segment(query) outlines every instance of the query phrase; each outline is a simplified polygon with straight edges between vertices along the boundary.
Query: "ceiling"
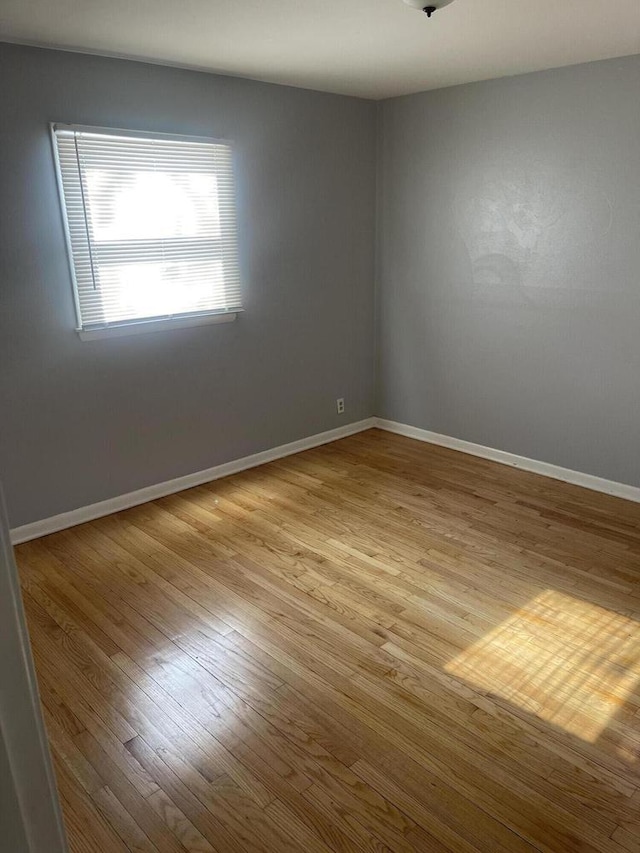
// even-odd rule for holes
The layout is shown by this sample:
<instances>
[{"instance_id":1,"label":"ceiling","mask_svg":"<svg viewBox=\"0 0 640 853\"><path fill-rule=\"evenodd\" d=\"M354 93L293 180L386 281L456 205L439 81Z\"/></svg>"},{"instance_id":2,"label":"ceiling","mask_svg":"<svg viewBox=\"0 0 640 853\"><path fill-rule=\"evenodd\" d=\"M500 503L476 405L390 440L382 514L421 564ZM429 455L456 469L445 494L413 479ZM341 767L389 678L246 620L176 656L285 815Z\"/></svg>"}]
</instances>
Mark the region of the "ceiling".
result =
<instances>
[{"instance_id":1,"label":"ceiling","mask_svg":"<svg viewBox=\"0 0 640 853\"><path fill-rule=\"evenodd\" d=\"M0 40L79 50L83 52L123 56L376 99L462 83L612 57L640 53L640 0L458 0L430 18L396 0L0 0Z\"/></svg>"}]
</instances>

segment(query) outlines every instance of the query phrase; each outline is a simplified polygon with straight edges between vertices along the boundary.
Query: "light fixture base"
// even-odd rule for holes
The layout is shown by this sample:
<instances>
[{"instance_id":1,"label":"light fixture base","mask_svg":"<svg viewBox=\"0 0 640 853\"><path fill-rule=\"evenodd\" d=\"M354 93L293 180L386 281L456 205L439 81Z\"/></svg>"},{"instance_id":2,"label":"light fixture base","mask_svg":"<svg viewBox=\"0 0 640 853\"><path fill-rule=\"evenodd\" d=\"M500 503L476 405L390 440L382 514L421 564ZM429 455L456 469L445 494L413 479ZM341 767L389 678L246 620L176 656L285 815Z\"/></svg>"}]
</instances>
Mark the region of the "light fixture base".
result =
<instances>
[{"instance_id":1,"label":"light fixture base","mask_svg":"<svg viewBox=\"0 0 640 853\"><path fill-rule=\"evenodd\" d=\"M451 4L455 0L402 0L405 4L413 8L426 14L430 18L437 11Z\"/></svg>"}]
</instances>

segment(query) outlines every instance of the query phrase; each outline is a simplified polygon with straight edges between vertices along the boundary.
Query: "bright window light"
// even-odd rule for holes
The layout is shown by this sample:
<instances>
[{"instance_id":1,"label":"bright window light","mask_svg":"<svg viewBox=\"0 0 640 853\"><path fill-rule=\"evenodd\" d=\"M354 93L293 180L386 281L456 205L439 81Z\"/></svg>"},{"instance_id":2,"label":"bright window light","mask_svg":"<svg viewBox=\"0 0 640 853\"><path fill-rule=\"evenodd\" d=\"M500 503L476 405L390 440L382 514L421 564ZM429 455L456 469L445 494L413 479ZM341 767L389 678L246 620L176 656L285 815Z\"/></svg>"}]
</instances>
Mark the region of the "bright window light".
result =
<instances>
[{"instance_id":1,"label":"bright window light","mask_svg":"<svg viewBox=\"0 0 640 853\"><path fill-rule=\"evenodd\" d=\"M553 590L546 590L446 665L445 670L483 690L499 696L520 708L586 741L595 742L625 704L640 682L640 624L634 620L591 603Z\"/></svg>"},{"instance_id":2,"label":"bright window light","mask_svg":"<svg viewBox=\"0 0 640 853\"><path fill-rule=\"evenodd\" d=\"M88 331L144 323L234 313L241 310L232 152L228 143L185 137L158 136L128 132L55 125L53 129L74 283L79 330Z\"/></svg>"}]
</instances>

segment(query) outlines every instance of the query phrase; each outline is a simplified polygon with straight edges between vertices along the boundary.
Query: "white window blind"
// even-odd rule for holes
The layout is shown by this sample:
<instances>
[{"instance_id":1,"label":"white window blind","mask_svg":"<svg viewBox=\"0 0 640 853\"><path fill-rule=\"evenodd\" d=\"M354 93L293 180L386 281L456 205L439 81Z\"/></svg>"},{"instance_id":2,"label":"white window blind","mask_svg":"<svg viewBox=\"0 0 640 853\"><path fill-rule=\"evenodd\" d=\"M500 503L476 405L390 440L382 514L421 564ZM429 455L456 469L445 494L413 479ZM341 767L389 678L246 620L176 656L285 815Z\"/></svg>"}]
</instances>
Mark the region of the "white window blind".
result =
<instances>
[{"instance_id":1,"label":"white window blind","mask_svg":"<svg viewBox=\"0 0 640 853\"><path fill-rule=\"evenodd\" d=\"M231 145L216 141L185 137L159 136L54 124L53 129L74 279L79 330L89 330L123 326L129 324L240 311L241 301L237 246L234 182Z\"/></svg>"}]
</instances>

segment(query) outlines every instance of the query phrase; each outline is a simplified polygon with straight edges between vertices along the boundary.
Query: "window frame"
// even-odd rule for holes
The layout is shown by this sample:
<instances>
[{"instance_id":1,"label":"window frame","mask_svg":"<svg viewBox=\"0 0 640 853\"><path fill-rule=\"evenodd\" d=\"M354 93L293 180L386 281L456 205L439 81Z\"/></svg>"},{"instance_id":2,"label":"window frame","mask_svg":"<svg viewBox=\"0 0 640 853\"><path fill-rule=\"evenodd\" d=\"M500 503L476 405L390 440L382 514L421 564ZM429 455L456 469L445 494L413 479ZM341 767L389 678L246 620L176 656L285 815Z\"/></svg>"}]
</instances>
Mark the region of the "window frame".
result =
<instances>
[{"instance_id":1,"label":"window frame","mask_svg":"<svg viewBox=\"0 0 640 853\"><path fill-rule=\"evenodd\" d=\"M49 123L50 138L53 152L60 208L65 238L67 258L71 280L76 318L75 330L82 341L142 334L214 324L234 322L245 309L241 306L213 311L186 312L168 317L133 319L109 323L91 328L83 328L79 291L74 261L73 248L65 198L63 178L55 131L62 131L111 135L126 138L174 141L223 145L230 148L235 187L235 147L233 141L228 139L191 135L68 123L55 121ZM235 203L237 216L237 188Z\"/></svg>"}]
</instances>

